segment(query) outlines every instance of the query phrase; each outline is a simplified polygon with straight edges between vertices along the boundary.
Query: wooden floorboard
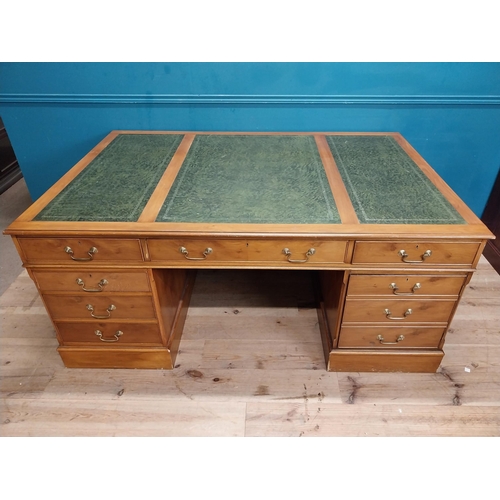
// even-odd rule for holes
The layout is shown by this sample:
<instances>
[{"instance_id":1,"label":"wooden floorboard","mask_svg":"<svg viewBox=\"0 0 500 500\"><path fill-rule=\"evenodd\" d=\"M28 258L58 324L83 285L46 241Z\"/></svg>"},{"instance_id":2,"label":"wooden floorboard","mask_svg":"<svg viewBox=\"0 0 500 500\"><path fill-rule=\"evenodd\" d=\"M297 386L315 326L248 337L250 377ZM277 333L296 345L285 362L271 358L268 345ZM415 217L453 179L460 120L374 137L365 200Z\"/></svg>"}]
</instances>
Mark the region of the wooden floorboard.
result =
<instances>
[{"instance_id":1,"label":"wooden floorboard","mask_svg":"<svg viewBox=\"0 0 500 500\"><path fill-rule=\"evenodd\" d=\"M443 406L435 406L430 409L428 405L382 404L325 404L312 400L292 404L260 403L248 403L247 408L246 436L330 437L347 436L354 437L401 436L481 436L485 437L498 436L500 432L500 424L498 407L476 406L469 407Z\"/></svg>"},{"instance_id":2,"label":"wooden floorboard","mask_svg":"<svg viewBox=\"0 0 500 500\"><path fill-rule=\"evenodd\" d=\"M500 277L482 257L478 269L465 293L447 337L444 359L437 373L427 374L353 373L326 373L309 275L301 272L208 271L199 273L174 370L111 370L69 369L64 367L56 350L57 344L53 328L32 282L25 271L0 299L0 436L360 436L500 436Z\"/></svg>"}]
</instances>

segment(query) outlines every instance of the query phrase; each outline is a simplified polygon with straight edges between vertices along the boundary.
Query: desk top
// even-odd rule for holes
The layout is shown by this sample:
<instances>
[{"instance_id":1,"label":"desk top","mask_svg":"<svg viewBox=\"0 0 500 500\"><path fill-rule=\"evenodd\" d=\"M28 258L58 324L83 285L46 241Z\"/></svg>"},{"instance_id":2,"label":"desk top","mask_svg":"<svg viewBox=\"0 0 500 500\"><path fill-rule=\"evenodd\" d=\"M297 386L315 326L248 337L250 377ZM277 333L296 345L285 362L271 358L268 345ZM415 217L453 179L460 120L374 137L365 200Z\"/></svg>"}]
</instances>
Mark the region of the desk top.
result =
<instances>
[{"instance_id":1,"label":"desk top","mask_svg":"<svg viewBox=\"0 0 500 500\"><path fill-rule=\"evenodd\" d=\"M76 231L104 234L123 231L145 234L186 232L203 233L344 235L417 234L491 238L491 233L399 133L230 133L113 131L7 229L7 234L22 234L33 231L41 232Z\"/></svg>"}]
</instances>

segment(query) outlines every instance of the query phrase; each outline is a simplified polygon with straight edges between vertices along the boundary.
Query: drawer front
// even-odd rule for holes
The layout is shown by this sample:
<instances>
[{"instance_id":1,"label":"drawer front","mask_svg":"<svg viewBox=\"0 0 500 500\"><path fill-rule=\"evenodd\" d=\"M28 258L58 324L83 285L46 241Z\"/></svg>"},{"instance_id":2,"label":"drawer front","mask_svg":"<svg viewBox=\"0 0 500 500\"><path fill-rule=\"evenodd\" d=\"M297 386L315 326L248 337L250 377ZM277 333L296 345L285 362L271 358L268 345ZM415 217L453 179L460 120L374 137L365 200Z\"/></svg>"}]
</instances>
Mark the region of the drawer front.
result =
<instances>
[{"instance_id":1,"label":"drawer front","mask_svg":"<svg viewBox=\"0 0 500 500\"><path fill-rule=\"evenodd\" d=\"M349 280L348 291L348 296L404 296L437 295L445 295L458 296L466 280L466 275L446 276L418 275L351 275Z\"/></svg>"},{"instance_id":2,"label":"drawer front","mask_svg":"<svg viewBox=\"0 0 500 500\"><path fill-rule=\"evenodd\" d=\"M44 263L51 262L84 265L90 262L102 262L144 261L139 239L117 239L95 238L19 238L18 240L28 263Z\"/></svg>"},{"instance_id":3,"label":"drawer front","mask_svg":"<svg viewBox=\"0 0 500 500\"><path fill-rule=\"evenodd\" d=\"M136 271L119 272L95 269L97 270L67 271L56 271L34 270L33 273L39 288L43 291L60 291L93 293L112 292L150 292L149 279L146 271Z\"/></svg>"},{"instance_id":4,"label":"drawer front","mask_svg":"<svg viewBox=\"0 0 500 500\"><path fill-rule=\"evenodd\" d=\"M412 266L453 265L472 265L479 248L479 243L407 241L385 242L373 242L357 241L355 246L352 264L387 264L405 266Z\"/></svg>"},{"instance_id":5,"label":"drawer front","mask_svg":"<svg viewBox=\"0 0 500 500\"><path fill-rule=\"evenodd\" d=\"M289 265L292 267L298 264L316 264L343 263L345 259L347 241L295 240L250 240L248 243L248 260L253 261L275 263Z\"/></svg>"},{"instance_id":6,"label":"drawer front","mask_svg":"<svg viewBox=\"0 0 500 500\"><path fill-rule=\"evenodd\" d=\"M75 296L50 294L46 294L42 296L45 304L54 320L69 319L77 319L90 320L94 319L105 320L125 319L129 320L140 319L155 319L154 304L151 296L147 295L127 296L104 296L96 294L92 295L84 295Z\"/></svg>"},{"instance_id":7,"label":"drawer front","mask_svg":"<svg viewBox=\"0 0 500 500\"><path fill-rule=\"evenodd\" d=\"M372 299L368 300L354 299L347 299L344 311L343 322L362 322L385 323L389 324L402 323L448 322L456 302L455 300L430 300Z\"/></svg>"},{"instance_id":8,"label":"drawer front","mask_svg":"<svg viewBox=\"0 0 500 500\"><path fill-rule=\"evenodd\" d=\"M236 261L247 261L247 248L246 241L240 240L211 240L191 239L187 238L185 239L149 239L147 243L151 261L155 262L159 261L190 265L217 263L227 261L231 262Z\"/></svg>"},{"instance_id":9,"label":"drawer front","mask_svg":"<svg viewBox=\"0 0 500 500\"><path fill-rule=\"evenodd\" d=\"M178 264L207 265L211 263L239 262L243 263L248 262L264 265L280 266L284 265L292 267L301 264L317 264L344 263L347 241L292 240L205 240L189 239L185 240L177 239L161 240L149 239L148 245L151 261L173 262Z\"/></svg>"},{"instance_id":10,"label":"drawer front","mask_svg":"<svg viewBox=\"0 0 500 500\"><path fill-rule=\"evenodd\" d=\"M343 326L340 331L338 348L388 348L395 349L418 348L438 348L442 337L445 331L445 328L421 327L394 327L390 326L376 327Z\"/></svg>"},{"instance_id":11,"label":"drawer front","mask_svg":"<svg viewBox=\"0 0 500 500\"><path fill-rule=\"evenodd\" d=\"M143 323L113 322L97 321L94 323L85 322L77 323L56 323L57 328L64 345L94 344L105 347L110 346L146 344L151 345L162 345L162 342L159 328L156 323Z\"/></svg>"}]
</instances>

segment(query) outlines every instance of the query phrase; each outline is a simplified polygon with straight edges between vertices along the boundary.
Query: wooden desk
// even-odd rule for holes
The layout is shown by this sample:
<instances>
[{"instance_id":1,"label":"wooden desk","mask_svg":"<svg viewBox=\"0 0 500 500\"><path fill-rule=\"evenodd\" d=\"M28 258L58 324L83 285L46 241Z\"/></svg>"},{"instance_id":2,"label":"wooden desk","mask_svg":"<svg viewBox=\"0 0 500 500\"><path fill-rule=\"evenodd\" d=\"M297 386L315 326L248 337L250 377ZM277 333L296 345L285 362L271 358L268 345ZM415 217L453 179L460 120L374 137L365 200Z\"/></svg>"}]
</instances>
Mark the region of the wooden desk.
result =
<instances>
[{"instance_id":1,"label":"wooden desk","mask_svg":"<svg viewBox=\"0 0 500 500\"><path fill-rule=\"evenodd\" d=\"M56 330L60 354L67 367L114 368L173 368L197 268L223 269L227 268L312 270L317 284L317 309L328 371L384 371L435 372L443 357L445 335L465 286L469 282L487 240L494 236L420 156L398 133L226 133L113 131L4 231L12 236L26 268L36 284Z\"/></svg>"}]
</instances>

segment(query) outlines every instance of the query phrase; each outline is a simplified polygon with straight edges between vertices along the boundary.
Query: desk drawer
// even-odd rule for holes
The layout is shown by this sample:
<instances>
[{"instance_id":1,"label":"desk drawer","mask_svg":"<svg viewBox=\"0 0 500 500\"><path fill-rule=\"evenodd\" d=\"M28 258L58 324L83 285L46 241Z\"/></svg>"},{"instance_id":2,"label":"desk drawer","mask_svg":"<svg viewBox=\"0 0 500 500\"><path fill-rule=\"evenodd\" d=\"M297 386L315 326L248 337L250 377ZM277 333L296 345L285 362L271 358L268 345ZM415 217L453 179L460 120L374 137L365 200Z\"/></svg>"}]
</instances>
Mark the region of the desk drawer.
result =
<instances>
[{"instance_id":1,"label":"desk drawer","mask_svg":"<svg viewBox=\"0 0 500 500\"><path fill-rule=\"evenodd\" d=\"M466 275L447 276L425 275L351 275L347 292L348 296L397 296L446 295L458 297L466 279Z\"/></svg>"},{"instance_id":2,"label":"desk drawer","mask_svg":"<svg viewBox=\"0 0 500 500\"><path fill-rule=\"evenodd\" d=\"M278 263L288 264L292 267L298 264L327 264L332 263L336 264L345 262L346 241L322 241L318 240L286 239L280 240L250 240L248 244L248 259L252 261Z\"/></svg>"},{"instance_id":3,"label":"desk drawer","mask_svg":"<svg viewBox=\"0 0 500 500\"><path fill-rule=\"evenodd\" d=\"M152 262L169 262L195 265L200 264L242 262L257 263L261 265L286 265L292 267L298 264L336 264L345 262L346 241L328 241L289 239L269 240L231 240L171 239L150 239L147 244Z\"/></svg>"},{"instance_id":4,"label":"desk drawer","mask_svg":"<svg viewBox=\"0 0 500 500\"><path fill-rule=\"evenodd\" d=\"M106 270L86 270L76 271L33 270L33 274L38 285L42 291L62 291L91 293L114 292L150 292L149 279L146 271L136 271L118 272Z\"/></svg>"},{"instance_id":5,"label":"desk drawer","mask_svg":"<svg viewBox=\"0 0 500 500\"><path fill-rule=\"evenodd\" d=\"M445 331L445 328L423 327L395 327L387 326L381 327L361 326L343 326L340 333L338 347L341 348L381 348L385 349L428 348L438 348L442 337Z\"/></svg>"},{"instance_id":6,"label":"desk drawer","mask_svg":"<svg viewBox=\"0 0 500 500\"><path fill-rule=\"evenodd\" d=\"M162 345L162 341L159 328L156 323L110 322L100 321L102 322L60 323L56 324L60 336L64 345L95 344L103 347L110 346L147 344L148 345Z\"/></svg>"},{"instance_id":7,"label":"desk drawer","mask_svg":"<svg viewBox=\"0 0 500 500\"><path fill-rule=\"evenodd\" d=\"M345 306L343 318L343 322L362 322L385 323L391 324L398 323L407 323L448 322L451 314L456 303L456 300L420 300L388 299L372 299L368 300L356 299L347 299Z\"/></svg>"},{"instance_id":8,"label":"desk drawer","mask_svg":"<svg viewBox=\"0 0 500 500\"><path fill-rule=\"evenodd\" d=\"M224 240L196 239L187 238L183 239L148 239L148 248L150 256L152 262L169 262L195 265L200 264L220 263L226 261L243 261L247 260L247 248L246 241L238 240Z\"/></svg>"},{"instance_id":9,"label":"desk drawer","mask_svg":"<svg viewBox=\"0 0 500 500\"><path fill-rule=\"evenodd\" d=\"M138 239L80 238L19 238L17 239L29 264L53 262L63 264L85 265L85 263L106 261L110 262L139 261L143 260L142 250Z\"/></svg>"},{"instance_id":10,"label":"desk drawer","mask_svg":"<svg viewBox=\"0 0 500 500\"><path fill-rule=\"evenodd\" d=\"M387 264L411 267L441 265L472 265L479 248L479 243L408 241L385 242L367 241L357 241L355 246L352 264Z\"/></svg>"},{"instance_id":11,"label":"desk drawer","mask_svg":"<svg viewBox=\"0 0 500 500\"><path fill-rule=\"evenodd\" d=\"M51 316L54 320L71 319L94 320L92 319L106 320L125 319L129 320L140 319L156 319L152 297L148 295L124 296L111 295L107 296L97 294L91 295L78 295L78 296L50 294L44 294L43 299L48 310Z\"/></svg>"}]
</instances>

